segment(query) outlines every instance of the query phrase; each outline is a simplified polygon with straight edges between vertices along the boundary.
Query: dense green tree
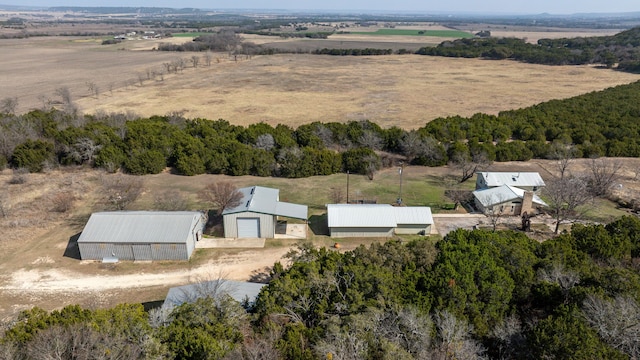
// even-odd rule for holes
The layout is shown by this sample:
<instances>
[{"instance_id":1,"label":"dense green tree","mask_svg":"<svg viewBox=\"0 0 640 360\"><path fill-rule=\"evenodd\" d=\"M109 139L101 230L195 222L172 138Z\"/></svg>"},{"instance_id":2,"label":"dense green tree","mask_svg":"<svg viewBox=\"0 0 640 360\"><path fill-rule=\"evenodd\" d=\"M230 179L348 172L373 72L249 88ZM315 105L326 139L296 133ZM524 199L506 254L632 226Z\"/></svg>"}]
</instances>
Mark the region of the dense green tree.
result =
<instances>
[{"instance_id":1,"label":"dense green tree","mask_svg":"<svg viewBox=\"0 0 640 360\"><path fill-rule=\"evenodd\" d=\"M564 359L626 359L625 355L609 347L601 341L596 332L586 324L576 307L560 306L555 313L537 323L528 335L529 348L533 357L539 359L545 358Z\"/></svg>"},{"instance_id":2,"label":"dense green tree","mask_svg":"<svg viewBox=\"0 0 640 360\"><path fill-rule=\"evenodd\" d=\"M167 161L162 152L155 150L150 150L140 148L142 149L134 149L130 151L124 162L124 167L125 171L131 174L136 175L155 174L159 173L165 169L167 165Z\"/></svg>"},{"instance_id":3,"label":"dense green tree","mask_svg":"<svg viewBox=\"0 0 640 360\"><path fill-rule=\"evenodd\" d=\"M32 172L41 172L47 162L54 162L55 157L53 144L49 142L40 140L28 140L23 143L15 147L11 161L11 165L16 168L25 168Z\"/></svg>"}]
</instances>

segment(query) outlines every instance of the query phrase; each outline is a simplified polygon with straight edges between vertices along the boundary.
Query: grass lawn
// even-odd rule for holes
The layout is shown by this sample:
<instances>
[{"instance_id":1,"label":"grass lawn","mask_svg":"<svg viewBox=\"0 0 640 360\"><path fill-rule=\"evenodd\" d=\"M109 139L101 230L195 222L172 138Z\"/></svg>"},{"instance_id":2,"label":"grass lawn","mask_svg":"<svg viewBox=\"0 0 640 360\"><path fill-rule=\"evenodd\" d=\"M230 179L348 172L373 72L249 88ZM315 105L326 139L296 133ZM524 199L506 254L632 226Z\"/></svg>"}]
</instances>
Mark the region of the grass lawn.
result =
<instances>
[{"instance_id":1,"label":"grass lawn","mask_svg":"<svg viewBox=\"0 0 640 360\"><path fill-rule=\"evenodd\" d=\"M394 36L427 36L436 37L459 38L471 38L474 36L467 32L455 30L420 30L398 29L379 29L374 32L351 32L351 34L365 35Z\"/></svg>"}]
</instances>

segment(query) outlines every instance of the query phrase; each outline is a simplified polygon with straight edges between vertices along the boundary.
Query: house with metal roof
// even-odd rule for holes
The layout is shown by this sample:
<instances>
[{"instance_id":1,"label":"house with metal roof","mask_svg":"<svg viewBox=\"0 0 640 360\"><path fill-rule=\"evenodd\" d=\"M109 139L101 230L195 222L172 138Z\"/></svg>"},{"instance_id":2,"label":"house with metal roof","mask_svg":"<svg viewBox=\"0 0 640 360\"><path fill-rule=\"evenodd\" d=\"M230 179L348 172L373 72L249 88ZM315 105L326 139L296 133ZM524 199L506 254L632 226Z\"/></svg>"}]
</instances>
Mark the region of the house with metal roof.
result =
<instances>
[{"instance_id":1,"label":"house with metal roof","mask_svg":"<svg viewBox=\"0 0 640 360\"><path fill-rule=\"evenodd\" d=\"M534 192L538 192L545 184L538 172L477 172L476 186L476 190L500 187L504 185L507 185Z\"/></svg>"},{"instance_id":2,"label":"house with metal roof","mask_svg":"<svg viewBox=\"0 0 640 360\"><path fill-rule=\"evenodd\" d=\"M222 296L228 296L241 303L253 304L261 290L266 284L219 279L219 280L208 281L176 287L170 288L161 308L169 310L184 303L191 303L201 298L210 297L218 299Z\"/></svg>"},{"instance_id":3,"label":"house with metal roof","mask_svg":"<svg viewBox=\"0 0 640 360\"><path fill-rule=\"evenodd\" d=\"M520 215L525 212L531 214L541 207L548 205L532 191L522 189L514 186L506 185L473 191L475 204L477 209L486 214L490 213L506 215Z\"/></svg>"},{"instance_id":4,"label":"house with metal roof","mask_svg":"<svg viewBox=\"0 0 640 360\"><path fill-rule=\"evenodd\" d=\"M386 204L327 204L327 223L331 237L389 237L395 234L429 234L433 220L430 207L397 207Z\"/></svg>"},{"instance_id":5,"label":"house with metal roof","mask_svg":"<svg viewBox=\"0 0 640 360\"><path fill-rule=\"evenodd\" d=\"M279 190L275 189L258 186L254 186L237 189L242 195L242 199L239 205L233 208L227 208L222 212L225 238L274 238L275 234L278 217L283 217L297 219L306 221L308 216L308 206L279 201Z\"/></svg>"},{"instance_id":6,"label":"house with metal roof","mask_svg":"<svg viewBox=\"0 0 640 360\"><path fill-rule=\"evenodd\" d=\"M196 242L201 239L206 220L205 216L202 212L183 211L116 211L93 213L89 219L77 241L81 259L98 260L110 259L121 260L188 260L193 252Z\"/></svg>"}]
</instances>

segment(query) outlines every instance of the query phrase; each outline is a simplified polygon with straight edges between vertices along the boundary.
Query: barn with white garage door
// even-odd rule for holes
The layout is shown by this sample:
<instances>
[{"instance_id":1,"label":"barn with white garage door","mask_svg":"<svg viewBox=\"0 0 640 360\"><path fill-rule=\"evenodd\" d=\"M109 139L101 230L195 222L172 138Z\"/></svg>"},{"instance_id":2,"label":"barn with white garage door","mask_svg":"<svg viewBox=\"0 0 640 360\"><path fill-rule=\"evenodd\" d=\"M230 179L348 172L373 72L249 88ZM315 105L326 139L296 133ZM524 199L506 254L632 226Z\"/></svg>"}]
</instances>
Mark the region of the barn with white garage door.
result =
<instances>
[{"instance_id":1,"label":"barn with white garage door","mask_svg":"<svg viewBox=\"0 0 640 360\"><path fill-rule=\"evenodd\" d=\"M274 238L275 236L277 222L279 217L298 219L306 221L308 212L307 206L279 201L279 190L271 188L256 186L237 189L242 195L242 199L240 204L233 208L226 209L222 212L224 227L224 233L226 238Z\"/></svg>"}]
</instances>

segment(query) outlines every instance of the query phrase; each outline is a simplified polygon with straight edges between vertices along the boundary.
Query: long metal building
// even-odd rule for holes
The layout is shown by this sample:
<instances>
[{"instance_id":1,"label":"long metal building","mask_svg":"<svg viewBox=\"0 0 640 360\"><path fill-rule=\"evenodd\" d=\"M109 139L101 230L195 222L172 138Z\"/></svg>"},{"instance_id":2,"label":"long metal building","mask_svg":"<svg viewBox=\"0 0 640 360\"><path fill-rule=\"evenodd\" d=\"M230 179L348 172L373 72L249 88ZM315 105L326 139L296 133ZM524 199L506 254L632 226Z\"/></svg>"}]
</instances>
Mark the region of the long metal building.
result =
<instances>
[{"instance_id":1,"label":"long metal building","mask_svg":"<svg viewBox=\"0 0 640 360\"><path fill-rule=\"evenodd\" d=\"M120 211L116 212L100 212L92 214L78 240L78 244L81 260L101 260L109 258L120 260L188 260L193 252L196 242L201 239L206 220L203 213L183 211L174 212L134 211Z\"/></svg>"},{"instance_id":2,"label":"long metal building","mask_svg":"<svg viewBox=\"0 0 640 360\"><path fill-rule=\"evenodd\" d=\"M331 237L390 237L396 234L421 234L426 235L430 234L433 221L430 207L395 207L388 204L327 204L327 223Z\"/></svg>"}]
</instances>

